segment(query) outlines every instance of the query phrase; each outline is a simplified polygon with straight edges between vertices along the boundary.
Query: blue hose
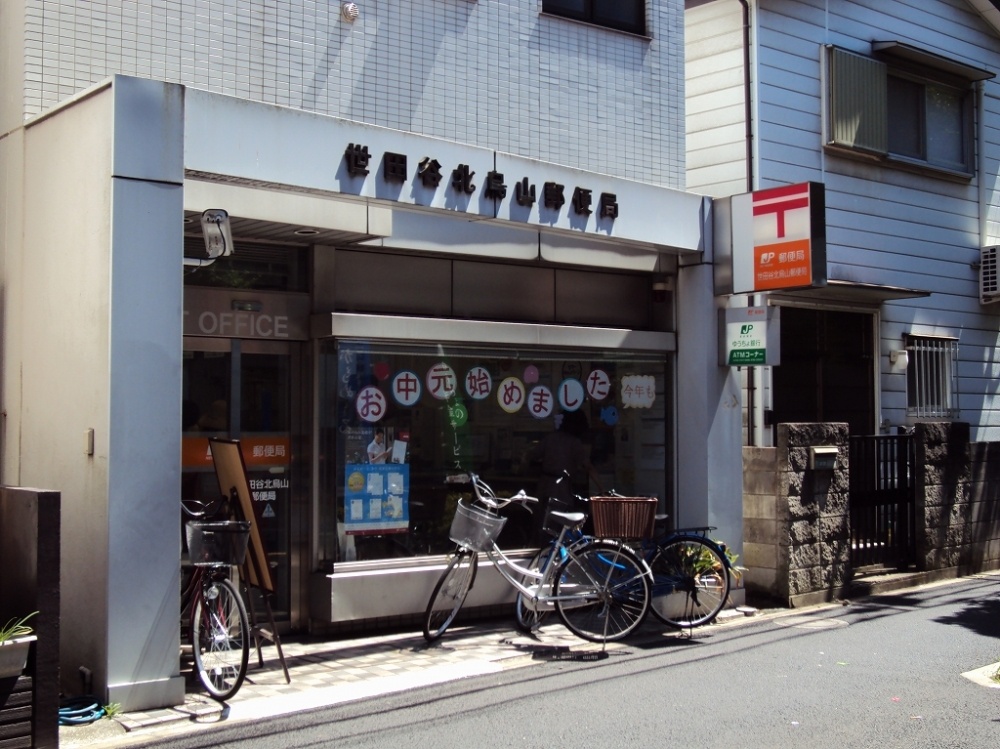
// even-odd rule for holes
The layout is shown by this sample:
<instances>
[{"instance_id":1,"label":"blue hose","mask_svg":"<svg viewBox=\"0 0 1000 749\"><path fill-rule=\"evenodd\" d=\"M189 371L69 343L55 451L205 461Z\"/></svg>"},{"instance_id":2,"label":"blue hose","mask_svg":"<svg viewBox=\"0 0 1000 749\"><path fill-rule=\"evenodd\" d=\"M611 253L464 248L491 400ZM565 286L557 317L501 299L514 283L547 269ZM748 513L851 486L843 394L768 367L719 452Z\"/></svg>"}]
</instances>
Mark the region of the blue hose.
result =
<instances>
[{"instance_id":1,"label":"blue hose","mask_svg":"<svg viewBox=\"0 0 1000 749\"><path fill-rule=\"evenodd\" d=\"M59 714L59 725L77 725L91 723L105 716L105 710L96 698L90 695L78 697L61 699Z\"/></svg>"}]
</instances>

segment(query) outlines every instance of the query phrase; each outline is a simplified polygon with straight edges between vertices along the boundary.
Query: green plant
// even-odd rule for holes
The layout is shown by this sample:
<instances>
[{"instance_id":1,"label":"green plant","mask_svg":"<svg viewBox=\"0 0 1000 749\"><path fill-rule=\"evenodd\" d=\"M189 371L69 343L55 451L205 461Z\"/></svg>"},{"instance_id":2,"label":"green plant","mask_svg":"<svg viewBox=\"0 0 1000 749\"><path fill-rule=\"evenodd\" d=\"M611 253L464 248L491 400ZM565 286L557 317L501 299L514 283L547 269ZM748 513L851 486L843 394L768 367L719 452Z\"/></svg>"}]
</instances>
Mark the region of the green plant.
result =
<instances>
[{"instance_id":1,"label":"green plant","mask_svg":"<svg viewBox=\"0 0 1000 749\"><path fill-rule=\"evenodd\" d=\"M716 541L722 548L730 566L731 571L737 580L741 579L743 572L747 569L744 566L737 564L738 555L732 552L726 543Z\"/></svg>"},{"instance_id":2,"label":"green plant","mask_svg":"<svg viewBox=\"0 0 1000 749\"><path fill-rule=\"evenodd\" d=\"M39 612L35 611L19 619L13 618L0 628L0 643L19 637L23 637L32 633L32 628L26 624L27 620Z\"/></svg>"},{"instance_id":3,"label":"green plant","mask_svg":"<svg viewBox=\"0 0 1000 749\"><path fill-rule=\"evenodd\" d=\"M104 717L111 718L122 713L122 711L120 703L111 703L104 706Z\"/></svg>"}]
</instances>

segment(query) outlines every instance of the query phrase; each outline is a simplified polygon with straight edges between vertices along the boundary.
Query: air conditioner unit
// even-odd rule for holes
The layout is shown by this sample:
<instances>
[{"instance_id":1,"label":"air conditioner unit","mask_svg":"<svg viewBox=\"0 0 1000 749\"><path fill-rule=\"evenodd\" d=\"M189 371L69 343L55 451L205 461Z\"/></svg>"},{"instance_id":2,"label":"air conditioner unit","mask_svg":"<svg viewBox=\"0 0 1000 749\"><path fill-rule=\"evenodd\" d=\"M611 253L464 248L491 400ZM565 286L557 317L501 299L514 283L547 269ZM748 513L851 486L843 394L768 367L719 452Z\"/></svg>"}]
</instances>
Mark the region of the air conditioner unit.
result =
<instances>
[{"instance_id":1,"label":"air conditioner unit","mask_svg":"<svg viewBox=\"0 0 1000 749\"><path fill-rule=\"evenodd\" d=\"M1000 277L998 277L998 247L981 247L980 274L980 302L982 305L1000 302Z\"/></svg>"}]
</instances>

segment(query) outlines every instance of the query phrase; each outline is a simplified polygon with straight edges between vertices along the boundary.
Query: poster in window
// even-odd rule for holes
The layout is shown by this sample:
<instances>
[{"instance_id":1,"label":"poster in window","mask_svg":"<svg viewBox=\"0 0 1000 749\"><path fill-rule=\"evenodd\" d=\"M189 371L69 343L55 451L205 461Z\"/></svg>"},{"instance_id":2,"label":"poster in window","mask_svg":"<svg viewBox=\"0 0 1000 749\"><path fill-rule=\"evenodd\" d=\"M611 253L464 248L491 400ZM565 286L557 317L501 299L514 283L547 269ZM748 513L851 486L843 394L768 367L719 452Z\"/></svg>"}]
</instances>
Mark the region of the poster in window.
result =
<instances>
[{"instance_id":1,"label":"poster in window","mask_svg":"<svg viewBox=\"0 0 1000 749\"><path fill-rule=\"evenodd\" d=\"M368 535L409 532L408 496L409 490L409 465L392 463L388 464L346 464L346 475L344 518L345 532L349 535Z\"/></svg>"}]
</instances>

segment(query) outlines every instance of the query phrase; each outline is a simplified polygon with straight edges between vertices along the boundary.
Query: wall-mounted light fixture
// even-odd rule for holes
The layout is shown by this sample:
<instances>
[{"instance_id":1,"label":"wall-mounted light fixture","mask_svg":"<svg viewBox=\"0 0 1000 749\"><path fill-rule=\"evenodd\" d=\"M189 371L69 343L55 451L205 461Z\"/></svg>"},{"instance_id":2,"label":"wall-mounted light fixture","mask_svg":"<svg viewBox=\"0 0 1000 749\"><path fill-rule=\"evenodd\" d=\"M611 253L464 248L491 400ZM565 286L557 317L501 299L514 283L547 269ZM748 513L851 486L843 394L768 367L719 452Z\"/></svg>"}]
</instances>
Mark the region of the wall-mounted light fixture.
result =
<instances>
[{"instance_id":1,"label":"wall-mounted light fixture","mask_svg":"<svg viewBox=\"0 0 1000 749\"><path fill-rule=\"evenodd\" d=\"M667 293L674 290L673 278L666 276L655 277L652 286L653 303L664 303L667 299Z\"/></svg>"},{"instance_id":2,"label":"wall-mounted light fixture","mask_svg":"<svg viewBox=\"0 0 1000 749\"><path fill-rule=\"evenodd\" d=\"M907 369L909 361L908 351L904 350L893 350L889 352L889 358L891 366L891 371L896 372L903 372Z\"/></svg>"},{"instance_id":3,"label":"wall-mounted light fixture","mask_svg":"<svg viewBox=\"0 0 1000 749\"><path fill-rule=\"evenodd\" d=\"M201 225L205 243L206 253L209 259L215 259L233 254L233 244L228 213L221 209L210 209L203 212L201 218Z\"/></svg>"},{"instance_id":4,"label":"wall-mounted light fixture","mask_svg":"<svg viewBox=\"0 0 1000 749\"><path fill-rule=\"evenodd\" d=\"M357 4L353 2L343 2L341 8L341 13L343 18L346 22L353 23L359 16L359 8Z\"/></svg>"}]
</instances>

